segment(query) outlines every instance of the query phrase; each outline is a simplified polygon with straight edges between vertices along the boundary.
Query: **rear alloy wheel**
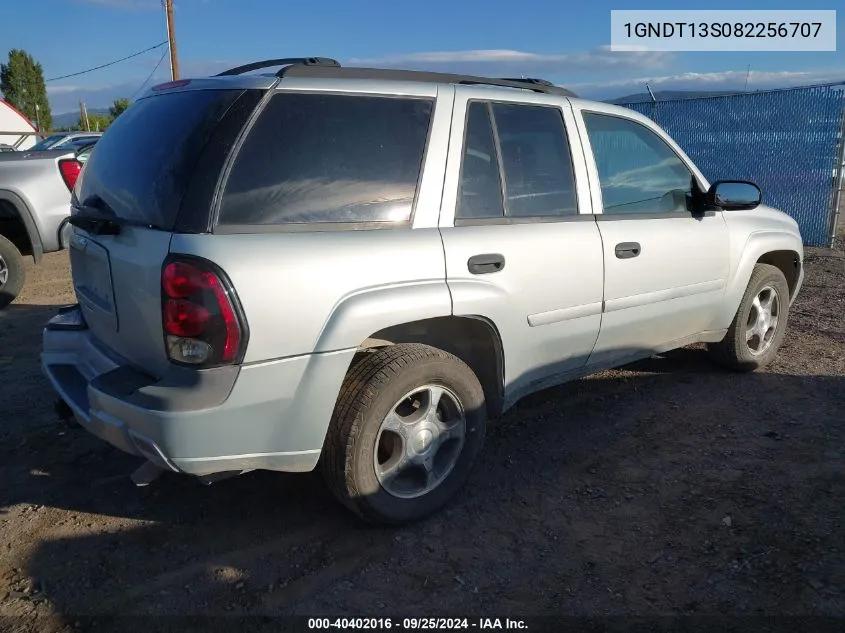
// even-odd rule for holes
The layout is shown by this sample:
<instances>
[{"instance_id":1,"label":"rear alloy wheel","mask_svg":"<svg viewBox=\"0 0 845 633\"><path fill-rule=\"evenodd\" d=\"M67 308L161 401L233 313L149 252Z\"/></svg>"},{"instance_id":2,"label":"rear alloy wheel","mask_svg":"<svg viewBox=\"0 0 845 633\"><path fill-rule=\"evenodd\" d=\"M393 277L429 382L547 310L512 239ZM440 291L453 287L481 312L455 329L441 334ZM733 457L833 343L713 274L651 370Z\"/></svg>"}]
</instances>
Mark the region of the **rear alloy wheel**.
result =
<instances>
[{"instance_id":1,"label":"rear alloy wheel","mask_svg":"<svg viewBox=\"0 0 845 633\"><path fill-rule=\"evenodd\" d=\"M457 357L436 348L419 344L402 344L385 347L369 354L351 369L342 386L321 458L321 470L332 492L348 507L368 521L395 525L423 518L446 504L464 484L483 443L486 426L486 408L482 387L472 370Z\"/></svg>"},{"instance_id":2,"label":"rear alloy wheel","mask_svg":"<svg viewBox=\"0 0 845 633\"><path fill-rule=\"evenodd\" d=\"M750 371L763 367L773 359L785 336L789 307L789 288L782 271L776 267L765 264L757 264L754 270L738 310L725 338L720 342L709 346L709 350L717 362L737 371Z\"/></svg>"},{"instance_id":3,"label":"rear alloy wheel","mask_svg":"<svg viewBox=\"0 0 845 633\"><path fill-rule=\"evenodd\" d=\"M0 234L0 309L4 308L16 298L24 285L25 273L23 257L14 244Z\"/></svg>"},{"instance_id":4,"label":"rear alloy wheel","mask_svg":"<svg viewBox=\"0 0 845 633\"><path fill-rule=\"evenodd\" d=\"M429 493L439 486L452 471L460 455L464 443L466 428L465 414L457 396L449 390L438 385L426 385L403 396L394 406L381 423L376 442L377 449L374 453L374 468L381 487L395 497L406 499L416 498Z\"/></svg>"}]
</instances>

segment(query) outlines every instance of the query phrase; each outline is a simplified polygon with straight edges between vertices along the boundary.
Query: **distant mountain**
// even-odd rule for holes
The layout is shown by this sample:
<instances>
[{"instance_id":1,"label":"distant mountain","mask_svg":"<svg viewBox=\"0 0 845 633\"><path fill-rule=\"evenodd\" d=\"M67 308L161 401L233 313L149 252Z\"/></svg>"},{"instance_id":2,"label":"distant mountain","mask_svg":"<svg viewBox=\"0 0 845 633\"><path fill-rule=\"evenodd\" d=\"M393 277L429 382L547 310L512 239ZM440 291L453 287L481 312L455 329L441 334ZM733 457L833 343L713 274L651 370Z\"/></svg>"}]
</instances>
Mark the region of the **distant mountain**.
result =
<instances>
[{"instance_id":1,"label":"distant mountain","mask_svg":"<svg viewBox=\"0 0 845 633\"><path fill-rule=\"evenodd\" d=\"M79 120L79 111L74 111L53 115L53 128L63 128L75 125ZM109 112L108 108L88 108L88 114L108 114Z\"/></svg>"},{"instance_id":2,"label":"distant mountain","mask_svg":"<svg viewBox=\"0 0 845 633\"><path fill-rule=\"evenodd\" d=\"M732 90L712 91L690 90L668 90L664 91L654 91L654 95L657 100L666 100L687 99L730 95L743 93L742 91ZM634 103L652 101L649 92L633 94L606 100L607 103L617 104L622 103Z\"/></svg>"}]
</instances>

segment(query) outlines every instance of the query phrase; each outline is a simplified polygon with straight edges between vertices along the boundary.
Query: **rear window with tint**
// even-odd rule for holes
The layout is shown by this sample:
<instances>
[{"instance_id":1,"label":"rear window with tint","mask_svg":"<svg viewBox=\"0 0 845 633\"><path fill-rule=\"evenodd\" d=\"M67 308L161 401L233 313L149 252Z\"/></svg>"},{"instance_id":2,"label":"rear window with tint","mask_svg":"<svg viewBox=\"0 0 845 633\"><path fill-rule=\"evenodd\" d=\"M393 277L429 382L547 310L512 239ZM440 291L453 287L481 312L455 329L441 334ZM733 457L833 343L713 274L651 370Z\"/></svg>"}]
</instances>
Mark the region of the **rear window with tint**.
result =
<instances>
[{"instance_id":1,"label":"rear window with tint","mask_svg":"<svg viewBox=\"0 0 845 633\"><path fill-rule=\"evenodd\" d=\"M306 93L280 93L271 99L248 135L236 159L224 190L218 222L224 225L281 225L311 223L389 223L409 220L412 212L433 109L433 101L429 99L352 95L337 95Z\"/></svg>"},{"instance_id":2,"label":"rear window with tint","mask_svg":"<svg viewBox=\"0 0 845 633\"><path fill-rule=\"evenodd\" d=\"M183 197L200 155L216 125L232 104L245 91L239 90L189 90L150 97L135 102L110 126L97 143L77 184L75 194L80 203L114 212L119 218L169 231L173 230Z\"/></svg>"}]
</instances>

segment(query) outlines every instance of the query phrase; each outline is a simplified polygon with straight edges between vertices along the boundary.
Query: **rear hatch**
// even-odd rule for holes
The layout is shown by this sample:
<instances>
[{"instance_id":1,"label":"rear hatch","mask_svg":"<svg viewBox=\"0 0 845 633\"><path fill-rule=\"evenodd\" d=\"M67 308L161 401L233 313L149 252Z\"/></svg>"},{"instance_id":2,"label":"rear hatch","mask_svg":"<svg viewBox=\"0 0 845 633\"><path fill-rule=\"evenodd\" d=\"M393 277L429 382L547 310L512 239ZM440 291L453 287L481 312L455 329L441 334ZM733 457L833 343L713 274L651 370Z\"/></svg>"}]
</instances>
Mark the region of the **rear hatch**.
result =
<instances>
[{"instance_id":1,"label":"rear hatch","mask_svg":"<svg viewBox=\"0 0 845 633\"><path fill-rule=\"evenodd\" d=\"M223 163L244 123L260 98L260 90L226 89L187 89L161 92L135 102L110 127L97 144L76 184L72 202L73 234L69 243L74 288L89 328L96 338L124 361L154 376L160 376L169 366L162 325L161 274L173 231L207 232L212 198Z\"/></svg>"}]
</instances>

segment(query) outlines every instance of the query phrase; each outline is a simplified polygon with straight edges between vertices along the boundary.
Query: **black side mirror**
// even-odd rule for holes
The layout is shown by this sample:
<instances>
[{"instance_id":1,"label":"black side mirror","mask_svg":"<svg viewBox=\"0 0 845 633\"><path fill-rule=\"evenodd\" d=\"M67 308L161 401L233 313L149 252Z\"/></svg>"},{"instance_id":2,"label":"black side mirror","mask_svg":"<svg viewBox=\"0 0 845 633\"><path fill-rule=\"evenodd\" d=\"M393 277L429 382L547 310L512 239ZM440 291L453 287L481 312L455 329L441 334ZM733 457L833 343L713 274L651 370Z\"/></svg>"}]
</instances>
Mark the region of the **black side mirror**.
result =
<instances>
[{"instance_id":1,"label":"black side mirror","mask_svg":"<svg viewBox=\"0 0 845 633\"><path fill-rule=\"evenodd\" d=\"M721 208L723 210L752 210L761 204L762 193L759 187L753 182L736 180L720 180L712 184L706 195L708 206Z\"/></svg>"}]
</instances>

